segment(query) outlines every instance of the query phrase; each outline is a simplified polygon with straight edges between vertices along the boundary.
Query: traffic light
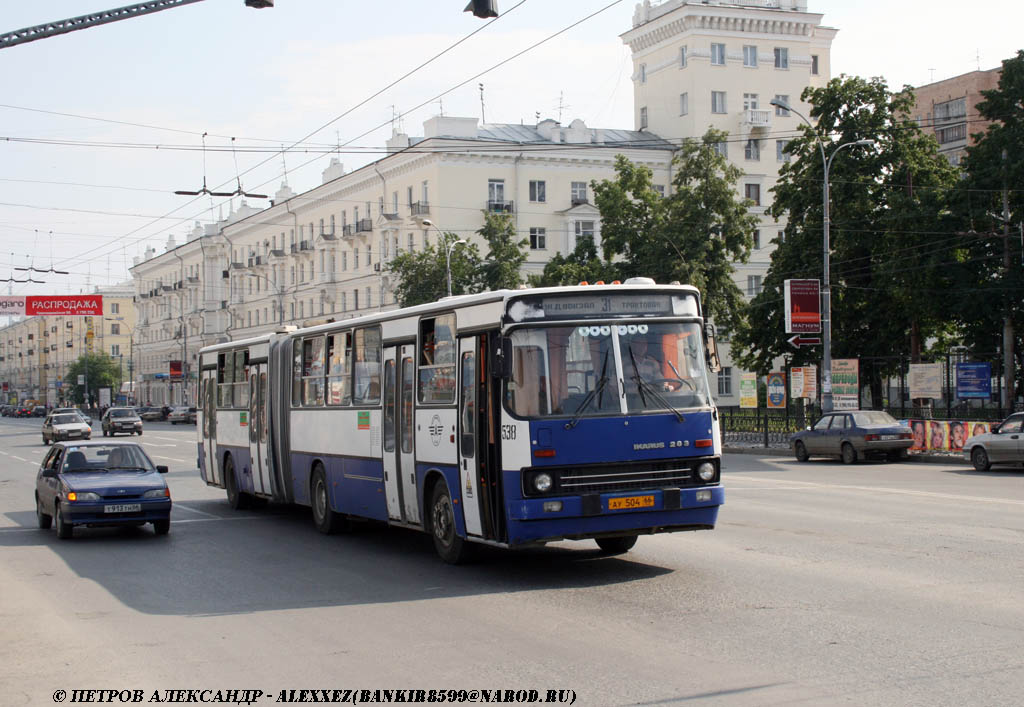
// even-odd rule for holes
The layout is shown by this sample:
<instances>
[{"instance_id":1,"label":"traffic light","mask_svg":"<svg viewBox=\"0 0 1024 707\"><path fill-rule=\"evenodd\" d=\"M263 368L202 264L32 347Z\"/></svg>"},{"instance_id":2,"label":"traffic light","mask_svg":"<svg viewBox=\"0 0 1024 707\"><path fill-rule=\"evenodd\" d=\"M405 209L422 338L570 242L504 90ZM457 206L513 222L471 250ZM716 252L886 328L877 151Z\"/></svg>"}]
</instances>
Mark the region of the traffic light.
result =
<instances>
[{"instance_id":1,"label":"traffic light","mask_svg":"<svg viewBox=\"0 0 1024 707\"><path fill-rule=\"evenodd\" d=\"M477 18L487 18L498 17L497 0L471 0L463 12L472 12Z\"/></svg>"}]
</instances>

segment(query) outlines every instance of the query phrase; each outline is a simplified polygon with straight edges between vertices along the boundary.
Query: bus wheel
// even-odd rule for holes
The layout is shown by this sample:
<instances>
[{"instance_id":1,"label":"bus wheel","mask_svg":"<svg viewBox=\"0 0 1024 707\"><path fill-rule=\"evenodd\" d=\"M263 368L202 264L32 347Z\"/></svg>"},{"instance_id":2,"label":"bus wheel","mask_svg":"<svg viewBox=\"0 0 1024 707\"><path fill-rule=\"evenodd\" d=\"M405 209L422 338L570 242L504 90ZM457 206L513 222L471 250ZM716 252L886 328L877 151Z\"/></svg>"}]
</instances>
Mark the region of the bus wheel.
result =
<instances>
[{"instance_id":1,"label":"bus wheel","mask_svg":"<svg viewBox=\"0 0 1024 707\"><path fill-rule=\"evenodd\" d=\"M330 535L347 529L347 521L344 515L331 510L325 475L322 467L318 464L314 470L311 485L311 504L314 524L321 533Z\"/></svg>"},{"instance_id":2,"label":"bus wheel","mask_svg":"<svg viewBox=\"0 0 1024 707\"><path fill-rule=\"evenodd\" d=\"M436 483L433 487L429 518L430 529L438 555L448 564L459 564L469 559L470 551L469 543L457 535L455 522L454 509L446 483L442 480Z\"/></svg>"},{"instance_id":3,"label":"bus wheel","mask_svg":"<svg viewBox=\"0 0 1024 707\"><path fill-rule=\"evenodd\" d=\"M635 534L631 536L611 538L600 538L596 539L596 543L603 552L607 554L621 554L629 551L636 543L638 538Z\"/></svg>"},{"instance_id":4,"label":"bus wheel","mask_svg":"<svg viewBox=\"0 0 1024 707\"><path fill-rule=\"evenodd\" d=\"M235 510L242 510L248 507L247 496L239 491L235 476L233 459L230 455L226 457L224 467L224 475L227 498L230 507Z\"/></svg>"}]
</instances>

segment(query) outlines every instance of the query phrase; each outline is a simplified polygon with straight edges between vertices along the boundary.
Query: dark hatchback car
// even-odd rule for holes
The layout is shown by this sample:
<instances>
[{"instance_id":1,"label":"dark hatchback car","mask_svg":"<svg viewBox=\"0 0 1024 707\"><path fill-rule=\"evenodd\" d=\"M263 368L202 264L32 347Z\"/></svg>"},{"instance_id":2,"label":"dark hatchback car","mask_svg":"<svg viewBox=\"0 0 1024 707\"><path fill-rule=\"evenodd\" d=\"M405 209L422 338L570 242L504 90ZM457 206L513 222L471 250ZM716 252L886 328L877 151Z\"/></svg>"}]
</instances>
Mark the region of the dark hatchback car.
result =
<instances>
[{"instance_id":1,"label":"dark hatchback car","mask_svg":"<svg viewBox=\"0 0 1024 707\"><path fill-rule=\"evenodd\" d=\"M804 462L812 456L823 456L840 457L845 464L852 464L862 457L883 456L893 461L906 457L913 442L912 432L909 426L902 424L884 411L872 411L847 410L826 413L811 427L794 434L789 441L797 460Z\"/></svg>"},{"instance_id":2,"label":"dark hatchback car","mask_svg":"<svg viewBox=\"0 0 1024 707\"><path fill-rule=\"evenodd\" d=\"M169 533L172 502L169 490L161 474L168 472L167 466L155 466L140 445L133 442L111 442L97 440L81 442L57 442L44 459L37 475L35 497L38 526L47 530L55 520L58 538L70 539L76 526L140 526L151 522L157 535Z\"/></svg>"},{"instance_id":3,"label":"dark hatchback car","mask_svg":"<svg viewBox=\"0 0 1024 707\"><path fill-rule=\"evenodd\" d=\"M113 436L118 433L142 435L143 427L142 421L134 408L126 407L108 409L101 418L102 436Z\"/></svg>"}]
</instances>

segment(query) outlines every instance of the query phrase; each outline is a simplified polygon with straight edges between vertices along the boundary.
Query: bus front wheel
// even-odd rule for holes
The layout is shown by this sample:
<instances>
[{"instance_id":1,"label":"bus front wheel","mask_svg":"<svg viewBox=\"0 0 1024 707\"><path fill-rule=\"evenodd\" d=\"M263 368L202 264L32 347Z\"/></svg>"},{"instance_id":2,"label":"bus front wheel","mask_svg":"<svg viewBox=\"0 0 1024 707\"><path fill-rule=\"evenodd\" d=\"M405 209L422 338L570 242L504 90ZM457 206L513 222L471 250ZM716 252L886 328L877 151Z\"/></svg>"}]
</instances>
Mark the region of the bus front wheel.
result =
<instances>
[{"instance_id":1,"label":"bus front wheel","mask_svg":"<svg viewBox=\"0 0 1024 707\"><path fill-rule=\"evenodd\" d=\"M632 536L609 538L597 538L596 543L603 552L607 554L622 554L629 551L637 542L637 535Z\"/></svg>"},{"instance_id":2,"label":"bus front wheel","mask_svg":"<svg viewBox=\"0 0 1024 707\"><path fill-rule=\"evenodd\" d=\"M469 544L457 534L455 522L454 508L449 491L445 482L440 479L433 488L430 509L430 529L437 554L448 564L459 564L469 559L470 551Z\"/></svg>"},{"instance_id":3,"label":"bus front wheel","mask_svg":"<svg viewBox=\"0 0 1024 707\"><path fill-rule=\"evenodd\" d=\"M325 474L322 466L317 465L314 470L311 485L311 504L314 524L321 533L329 535L347 529L347 518L331 509Z\"/></svg>"},{"instance_id":4,"label":"bus front wheel","mask_svg":"<svg viewBox=\"0 0 1024 707\"><path fill-rule=\"evenodd\" d=\"M226 457L224 465L224 476L227 499L230 507L235 510L242 510L248 507L248 497L239 490L237 484L237 480L235 476L233 459L230 455Z\"/></svg>"}]
</instances>

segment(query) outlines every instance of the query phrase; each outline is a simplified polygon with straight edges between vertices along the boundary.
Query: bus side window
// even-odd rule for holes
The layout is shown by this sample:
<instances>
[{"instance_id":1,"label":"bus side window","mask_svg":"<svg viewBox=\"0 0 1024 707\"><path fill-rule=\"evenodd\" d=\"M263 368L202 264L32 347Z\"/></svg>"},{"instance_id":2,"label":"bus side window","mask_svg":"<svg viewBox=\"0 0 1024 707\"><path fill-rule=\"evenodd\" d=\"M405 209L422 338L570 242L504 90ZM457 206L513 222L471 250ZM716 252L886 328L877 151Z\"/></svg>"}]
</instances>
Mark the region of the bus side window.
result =
<instances>
[{"instance_id":1,"label":"bus side window","mask_svg":"<svg viewBox=\"0 0 1024 707\"><path fill-rule=\"evenodd\" d=\"M328 378L327 401L329 405L351 405L352 353L352 332L340 332L328 337Z\"/></svg>"},{"instance_id":2,"label":"bus side window","mask_svg":"<svg viewBox=\"0 0 1024 707\"><path fill-rule=\"evenodd\" d=\"M355 404L378 404L380 400L380 382L381 338L380 329L375 327L357 330L355 338L355 369L354 400Z\"/></svg>"},{"instance_id":3,"label":"bus side window","mask_svg":"<svg viewBox=\"0 0 1024 707\"><path fill-rule=\"evenodd\" d=\"M461 419L461 452L463 457L473 457L475 453L476 425L476 397L475 354L471 352L463 352L461 366L461 382L459 406Z\"/></svg>"},{"instance_id":4,"label":"bus side window","mask_svg":"<svg viewBox=\"0 0 1024 707\"><path fill-rule=\"evenodd\" d=\"M383 443L385 452L394 452L395 446L395 363L392 359L385 363L384 374L384 384Z\"/></svg>"},{"instance_id":5,"label":"bus side window","mask_svg":"<svg viewBox=\"0 0 1024 707\"><path fill-rule=\"evenodd\" d=\"M309 407L322 406L324 398L323 394L324 378L324 352L325 339L322 335L303 340L303 388L302 405Z\"/></svg>"},{"instance_id":6,"label":"bus side window","mask_svg":"<svg viewBox=\"0 0 1024 707\"><path fill-rule=\"evenodd\" d=\"M418 396L421 403L433 404L454 403L456 390L455 377L455 314L446 314L431 318L424 318L420 324L420 340Z\"/></svg>"},{"instance_id":7,"label":"bus side window","mask_svg":"<svg viewBox=\"0 0 1024 707\"><path fill-rule=\"evenodd\" d=\"M302 385L303 341L296 339L292 341L293 350L292 389L291 403L293 407L297 407L301 405L302 395Z\"/></svg>"}]
</instances>

